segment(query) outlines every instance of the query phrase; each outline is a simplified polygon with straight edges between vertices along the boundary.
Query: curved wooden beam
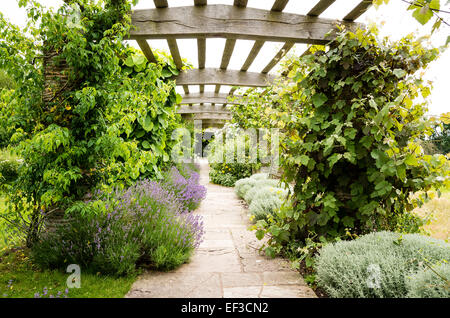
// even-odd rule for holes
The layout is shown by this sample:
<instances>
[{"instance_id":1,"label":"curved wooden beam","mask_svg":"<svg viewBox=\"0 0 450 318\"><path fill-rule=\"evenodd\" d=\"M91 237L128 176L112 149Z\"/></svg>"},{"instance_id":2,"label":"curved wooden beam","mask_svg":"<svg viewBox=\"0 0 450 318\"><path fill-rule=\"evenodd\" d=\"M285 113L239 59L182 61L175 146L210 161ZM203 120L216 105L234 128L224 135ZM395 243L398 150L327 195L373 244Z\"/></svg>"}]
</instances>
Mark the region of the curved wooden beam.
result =
<instances>
[{"instance_id":1,"label":"curved wooden beam","mask_svg":"<svg viewBox=\"0 0 450 318\"><path fill-rule=\"evenodd\" d=\"M323 44L330 40L326 35L329 31L335 30L336 23L341 23L352 29L361 25L357 23L325 19L303 15L250 8L245 8L227 5L207 5L205 6L193 6L136 10L132 12L132 23L137 29L131 31L130 38L135 39L199 38L217 37L221 38L257 40L298 43Z\"/></svg>"}]
</instances>

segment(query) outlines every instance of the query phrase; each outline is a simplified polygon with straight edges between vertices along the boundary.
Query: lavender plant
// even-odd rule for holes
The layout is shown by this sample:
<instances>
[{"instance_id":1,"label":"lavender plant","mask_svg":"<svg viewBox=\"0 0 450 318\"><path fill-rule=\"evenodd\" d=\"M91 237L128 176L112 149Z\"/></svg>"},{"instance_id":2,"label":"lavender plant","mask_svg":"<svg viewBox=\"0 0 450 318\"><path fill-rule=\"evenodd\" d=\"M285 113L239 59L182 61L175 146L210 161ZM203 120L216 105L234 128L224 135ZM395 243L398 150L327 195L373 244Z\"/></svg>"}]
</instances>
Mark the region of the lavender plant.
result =
<instances>
[{"instance_id":1,"label":"lavender plant","mask_svg":"<svg viewBox=\"0 0 450 318\"><path fill-rule=\"evenodd\" d=\"M177 176L172 185L186 186L178 191L170 191L166 183L162 184L154 181L144 180L125 190L116 189L111 193L98 192L94 194L93 200L103 203L94 205L99 208L97 212L87 215L77 214L71 215L72 219L68 225L59 227L55 233L50 233L43 237L33 248L33 255L34 261L43 267L52 268L58 267L62 268L68 264L74 263L91 270L105 274L124 275L132 273L138 265L144 265L161 270L170 270L186 262L195 248L201 243L203 232L203 224L200 216L188 213L188 207L198 203L205 195L200 190L196 190L202 194L195 196L195 182L198 182L198 177L194 175L184 182Z\"/></svg>"},{"instance_id":2,"label":"lavender plant","mask_svg":"<svg viewBox=\"0 0 450 318\"><path fill-rule=\"evenodd\" d=\"M201 201L205 198L206 194L206 188L202 185L199 184L199 173L195 171L186 169L185 176L184 177L176 167L172 167L169 171L164 174L164 181L162 182L162 186L169 191L175 193L177 199L188 211L192 211L196 209L199 205Z\"/></svg>"}]
</instances>

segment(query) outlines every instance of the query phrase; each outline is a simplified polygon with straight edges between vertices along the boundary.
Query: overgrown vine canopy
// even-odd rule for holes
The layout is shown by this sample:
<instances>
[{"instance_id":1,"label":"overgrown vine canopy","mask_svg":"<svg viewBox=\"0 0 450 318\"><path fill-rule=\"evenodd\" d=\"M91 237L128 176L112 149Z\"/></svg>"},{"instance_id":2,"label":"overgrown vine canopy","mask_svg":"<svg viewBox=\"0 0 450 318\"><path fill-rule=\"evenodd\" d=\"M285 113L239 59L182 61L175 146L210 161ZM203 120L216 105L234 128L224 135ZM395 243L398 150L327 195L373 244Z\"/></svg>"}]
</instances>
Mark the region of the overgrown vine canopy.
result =
<instances>
[{"instance_id":1,"label":"overgrown vine canopy","mask_svg":"<svg viewBox=\"0 0 450 318\"><path fill-rule=\"evenodd\" d=\"M149 63L141 52L127 46L123 41L130 28L130 17L131 5L136 1L116 0L93 1L89 0L68 0L55 12L47 11L36 1L20 0L19 5L27 7L29 22L26 30L21 30L0 16L0 68L5 69L18 85L14 91L2 91L1 113L2 119L2 142L14 147L24 160L19 177L9 190L9 209L11 222L27 227L30 241L36 237L42 215L71 207L77 200L82 200L96 187L131 182L141 177L160 177L160 170L168 163L172 144L171 131L179 126L180 116L176 112L176 104L181 98L175 91L175 83L167 79L178 72L172 60L161 52L158 56L158 64ZM23 218L22 212L32 209L29 219Z\"/></svg>"},{"instance_id":2,"label":"overgrown vine canopy","mask_svg":"<svg viewBox=\"0 0 450 318\"><path fill-rule=\"evenodd\" d=\"M418 76L417 71L424 68L439 55L438 49L426 49L410 35L395 43L377 39L376 29L359 30L354 33L342 30L331 44L329 50L317 50L314 54L295 60L290 73L292 81L282 82L263 92L251 91L247 93L246 103L233 108L234 121L245 127L263 126L280 128L283 134L280 138L282 150L281 164L284 182L296 184L290 196L292 204L273 216L271 222L261 221L257 223L258 237L269 232L275 245L291 242L304 242L310 237L325 239L341 237L347 233L360 234L383 229L398 230L405 226L413 226L414 219L409 212L428 198L426 191L449 182L449 168L447 159L442 155L425 155L417 141L422 136L431 134L432 130L423 116L427 110L426 99L430 93L430 87ZM421 190L425 191L420 195L412 195Z\"/></svg>"}]
</instances>

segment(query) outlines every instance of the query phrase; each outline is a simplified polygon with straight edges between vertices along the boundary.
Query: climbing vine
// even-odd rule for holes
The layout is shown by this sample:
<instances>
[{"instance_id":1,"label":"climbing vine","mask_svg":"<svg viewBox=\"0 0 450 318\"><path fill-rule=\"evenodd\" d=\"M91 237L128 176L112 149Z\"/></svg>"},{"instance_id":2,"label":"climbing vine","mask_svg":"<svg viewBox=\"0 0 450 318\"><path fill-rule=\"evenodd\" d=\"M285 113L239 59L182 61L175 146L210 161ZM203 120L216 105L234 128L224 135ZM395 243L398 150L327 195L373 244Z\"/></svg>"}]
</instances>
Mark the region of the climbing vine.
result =
<instances>
[{"instance_id":1,"label":"climbing vine","mask_svg":"<svg viewBox=\"0 0 450 318\"><path fill-rule=\"evenodd\" d=\"M93 1L87 0L68 0L55 12L46 10L36 1L20 0L19 4L27 8L29 20L26 31L18 28L0 17L0 68L4 68L17 84L16 89L7 95L7 100L1 107L2 116L11 115L2 128L2 135L24 160L18 179L12 185L9 192L9 220L27 231L29 246L36 238L44 217L71 207L75 202L87 199L94 188L112 185L128 184L141 177L160 177L161 168L168 163L172 142L170 138L171 130L176 128L180 120L175 104L182 98L175 93L175 83L168 78L179 72L171 59L163 54L157 55L158 63L149 63L142 53L127 46L123 41L130 29L130 19L131 5L136 1L116 0Z\"/></svg>"},{"instance_id":2,"label":"climbing vine","mask_svg":"<svg viewBox=\"0 0 450 318\"><path fill-rule=\"evenodd\" d=\"M261 119L251 116L247 119L234 113L236 120L251 126L260 124L281 129L281 165L284 182L296 184L287 205L267 221L262 220L257 223L257 236L261 238L266 233L272 236L269 244L280 246L296 242L304 244L311 239L320 241L342 237L349 233L355 235L382 230L401 230L408 226L414 228L415 217L409 212L429 198L426 192L434 187L438 189L449 182L449 167L447 159L442 155L425 155L418 141L421 136L429 135L433 132L423 115L427 112L426 99L430 93L430 87L415 73L425 67L439 55L438 49L426 49L410 35L393 44L387 39L378 40L375 28L364 31L349 32L342 28L328 50L316 49L316 53L296 59L289 74L291 81L280 82L265 92L249 92L248 103L234 108L233 113L247 107L246 112L251 113L260 107ZM412 195L422 190L421 194Z\"/></svg>"}]
</instances>

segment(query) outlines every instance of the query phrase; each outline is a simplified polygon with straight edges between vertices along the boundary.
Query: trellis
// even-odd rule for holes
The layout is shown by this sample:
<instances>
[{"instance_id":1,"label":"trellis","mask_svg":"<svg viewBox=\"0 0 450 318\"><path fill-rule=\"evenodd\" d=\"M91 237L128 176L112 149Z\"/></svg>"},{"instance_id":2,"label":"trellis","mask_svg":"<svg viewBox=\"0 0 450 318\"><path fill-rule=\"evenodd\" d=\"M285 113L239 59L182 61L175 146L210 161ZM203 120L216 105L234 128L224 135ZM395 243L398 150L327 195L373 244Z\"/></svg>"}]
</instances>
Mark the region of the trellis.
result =
<instances>
[{"instance_id":1,"label":"trellis","mask_svg":"<svg viewBox=\"0 0 450 318\"><path fill-rule=\"evenodd\" d=\"M132 23L134 27L129 39L136 41L149 61L156 62L155 57L147 40L162 39L166 40L177 69L182 69L182 59L178 48L177 39L196 39L197 43L199 68L182 72L176 78L176 84L183 87L184 95L179 112L183 114L194 114L196 119L202 119L206 125L219 125L231 117L226 105L231 103L227 96L235 94L235 87L241 86L250 87L264 87L272 83L275 77L269 73L296 43L311 44L326 44L333 35L338 23L353 29L361 25L353 21L361 16L372 4L372 0L363 0L341 20L324 19L319 16L337 0L321 0L305 15L282 12L290 0L275 0L270 11L247 7L247 0L234 0L234 5L208 5L206 0L194 0L194 6L176 7L169 7L167 0L154 0L155 9L134 10L132 14ZM220 66L216 68L205 68L207 38L226 38ZM282 47L268 62L261 72L247 72L266 41L283 43ZM229 70L228 66L238 39L247 40L254 40L254 44L240 70ZM190 93L188 85L199 85L199 93ZM228 94L220 93L221 85L232 86ZM205 92L205 85L215 85L215 92ZM331 30L331 36L326 36Z\"/></svg>"}]
</instances>

